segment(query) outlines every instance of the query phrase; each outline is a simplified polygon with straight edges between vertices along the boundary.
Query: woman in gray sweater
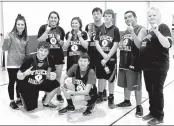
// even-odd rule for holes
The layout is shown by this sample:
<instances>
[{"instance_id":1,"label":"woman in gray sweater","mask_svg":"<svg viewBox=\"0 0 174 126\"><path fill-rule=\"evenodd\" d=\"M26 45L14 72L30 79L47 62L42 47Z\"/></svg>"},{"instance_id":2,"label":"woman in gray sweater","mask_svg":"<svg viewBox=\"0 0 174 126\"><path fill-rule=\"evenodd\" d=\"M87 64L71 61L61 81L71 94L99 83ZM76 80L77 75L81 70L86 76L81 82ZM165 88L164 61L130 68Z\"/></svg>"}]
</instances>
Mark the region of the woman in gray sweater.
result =
<instances>
[{"instance_id":1,"label":"woman in gray sweater","mask_svg":"<svg viewBox=\"0 0 174 126\"><path fill-rule=\"evenodd\" d=\"M23 61L26 55L26 49L28 41L27 31L27 27L25 18L20 14L18 14L17 18L16 18L14 26L11 32L9 33L7 33L7 35L4 41L2 48L3 51L8 51L7 62L7 67L9 78L9 80L8 91L11 102L10 103L10 107L13 109L19 109L18 105L20 105L22 104L19 93L18 88L17 82L16 84L16 88L17 100L15 103L14 98L14 85L17 80L17 73L19 69L19 68Z\"/></svg>"}]
</instances>

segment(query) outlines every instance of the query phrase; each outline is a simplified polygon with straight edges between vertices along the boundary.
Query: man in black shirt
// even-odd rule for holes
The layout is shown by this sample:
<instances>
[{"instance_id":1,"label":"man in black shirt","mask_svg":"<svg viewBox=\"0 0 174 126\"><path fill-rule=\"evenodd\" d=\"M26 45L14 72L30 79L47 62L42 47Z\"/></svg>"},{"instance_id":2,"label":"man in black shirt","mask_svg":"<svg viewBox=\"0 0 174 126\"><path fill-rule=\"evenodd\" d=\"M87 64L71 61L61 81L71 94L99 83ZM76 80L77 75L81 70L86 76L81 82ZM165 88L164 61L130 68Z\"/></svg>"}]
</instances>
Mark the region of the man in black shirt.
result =
<instances>
[{"instance_id":1,"label":"man in black shirt","mask_svg":"<svg viewBox=\"0 0 174 126\"><path fill-rule=\"evenodd\" d=\"M31 111L37 108L38 106L38 101L39 91L43 91L47 92L47 94L46 98L43 103L43 106L48 107L54 108L57 107L50 102L52 98L56 93L58 89L60 86L59 82L56 80L55 65L52 58L50 57L48 57L50 46L47 42L43 41L44 42L40 42L37 49L37 53L32 55L29 55L25 60L21 66L17 74L17 78L19 79L18 84L19 82L19 91L21 95L22 101L24 105L25 110L27 111Z\"/></svg>"},{"instance_id":2,"label":"man in black shirt","mask_svg":"<svg viewBox=\"0 0 174 126\"><path fill-rule=\"evenodd\" d=\"M64 86L63 85L62 90L64 94L68 104L67 107L63 108L64 109L59 110L59 114L64 114L68 112L69 111L73 111L75 110L75 106L74 106L71 98L72 94L74 96L79 95L86 96L90 96L90 100L87 101L87 108L83 114L84 116L92 114L93 110L95 106L95 102L97 98L97 97L96 78L94 70L89 67L89 57L87 53L83 53L79 56L78 63L79 64L74 64L67 72L63 79L63 82L62 82ZM69 77L73 77L75 79L71 82L73 83L66 83L65 85L65 80Z\"/></svg>"},{"instance_id":3,"label":"man in black shirt","mask_svg":"<svg viewBox=\"0 0 174 126\"><path fill-rule=\"evenodd\" d=\"M103 13L101 8L96 7L96 8L93 9L92 12L93 17L94 21L93 23L90 23L86 25L85 30L88 34L90 39L88 46L88 54L90 57L90 65L89 65L95 72L96 70L96 61L97 51L96 53L97 49L96 51L95 40L96 32L99 27L102 26L103 22L102 24L102 13ZM104 101L108 100L107 99L106 84L105 87L103 91L103 95L102 96ZM99 84L98 83L98 88L102 89L101 88L101 85Z\"/></svg>"},{"instance_id":4,"label":"man in black shirt","mask_svg":"<svg viewBox=\"0 0 174 126\"><path fill-rule=\"evenodd\" d=\"M117 69L117 57L116 53L118 45L119 40L120 42L120 38L119 29L114 25L113 24L114 14L113 10L109 9L104 12L104 19L105 23L99 28L97 29L96 34L95 43L97 52L96 61L96 75L98 79L98 83L101 85L101 89L99 89L99 97L97 101L99 103L103 101L103 96L102 98L104 88L106 84L107 80L109 82L108 85L109 92L108 103L108 107L112 109L115 107L114 102L114 91L115 83L114 83L116 75Z\"/></svg>"},{"instance_id":5,"label":"man in black shirt","mask_svg":"<svg viewBox=\"0 0 174 126\"><path fill-rule=\"evenodd\" d=\"M136 116L139 117L143 116L143 109L141 105L142 97L142 91L141 72L140 64L139 51L140 45L142 40L146 35L147 33L145 28L140 25L137 24L137 19L136 15L134 11L126 11L124 15L125 21L126 25L127 23L127 28L124 32L121 37L121 40L119 44L120 54L119 72L118 77L118 86L123 87L124 89L124 101L116 105L119 107L126 107L131 106L130 97L131 93L134 89L135 93L135 97L137 106L136 107Z\"/></svg>"}]
</instances>

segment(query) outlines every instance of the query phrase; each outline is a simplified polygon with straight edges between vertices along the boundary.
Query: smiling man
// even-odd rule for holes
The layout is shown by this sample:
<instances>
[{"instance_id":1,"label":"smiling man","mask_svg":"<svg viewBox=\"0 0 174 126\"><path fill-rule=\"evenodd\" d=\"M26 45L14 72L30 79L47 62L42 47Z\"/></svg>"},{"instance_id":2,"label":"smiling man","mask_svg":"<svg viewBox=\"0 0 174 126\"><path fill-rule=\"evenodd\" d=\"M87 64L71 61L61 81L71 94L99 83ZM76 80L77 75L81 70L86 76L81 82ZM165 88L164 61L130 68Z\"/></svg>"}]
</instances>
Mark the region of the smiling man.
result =
<instances>
[{"instance_id":1,"label":"smiling man","mask_svg":"<svg viewBox=\"0 0 174 126\"><path fill-rule=\"evenodd\" d=\"M124 15L125 22L127 26L127 29L126 29L121 37L121 40L119 44L120 54L119 72L118 75L118 86L123 87L124 89L124 101L116 105L119 107L127 107L131 106L130 97L131 91L135 90L136 105L137 103L136 110L136 116L138 117L142 117L143 115L143 109L141 105L142 96L142 92L141 71L140 64L139 51L142 39L146 36L146 29L140 25L137 24L137 17L134 11L126 11Z\"/></svg>"},{"instance_id":2,"label":"smiling man","mask_svg":"<svg viewBox=\"0 0 174 126\"><path fill-rule=\"evenodd\" d=\"M17 78L20 80L18 81L19 87L19 92L20 92L25 111L30 111L35 110L38 106L38 101L39 91L43 91L47 92L47 94L46 98L43 103L43 106L52 108L56 108L57 107L50 102L52 98L56 93L58 89L60 86L59 82L56 80L55 65L52 58L50 57L48 57L50 46L48 42L42 41L44 42L40 42L37 49L37 53L32 55L29 55L25 60L21 66L17 74Z\"/></svg>"}]
</instances>

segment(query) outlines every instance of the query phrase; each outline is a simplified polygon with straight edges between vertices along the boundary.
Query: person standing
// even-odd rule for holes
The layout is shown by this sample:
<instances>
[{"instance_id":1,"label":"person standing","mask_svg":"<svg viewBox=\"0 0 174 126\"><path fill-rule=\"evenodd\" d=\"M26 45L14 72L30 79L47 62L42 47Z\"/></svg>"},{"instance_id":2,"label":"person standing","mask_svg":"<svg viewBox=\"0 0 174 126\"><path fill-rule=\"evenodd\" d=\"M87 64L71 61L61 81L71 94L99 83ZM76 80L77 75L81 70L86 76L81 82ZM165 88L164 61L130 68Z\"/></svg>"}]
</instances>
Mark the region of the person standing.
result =
<instances>
[{"instance_id":1,"label":"person standing","mask_svg":"<svg viewBox=\"0 0 174 126\"><path fill-rule=\"evenodd\" d=\"M121 35L121 40L119 44L120 56L119 70L118 77L118 86L123 87L124 89L124 101L116 105L118 107L126 107L131 106L130 98L131 92L132 91L134 90L135 94L136 104L137 104L136 109L136 116L138 117L142 117L143 115L143 109L141 105L142 97L142 91L141 72L140 64L139 51L142 40L147 34L146 29L140 25L137 24L137 17L135 12L130 10L131 11L126 11L124 15L125 22L127 25L127 29L124 31L122 37Z\"/></svg>"},{"instance_id":2,"label":"person standing","mask_svg":"<svg viewBox=\"0 0 174 126\"><path fill-rule=\"evenodd\" d=\"M71 21L71 26L72 30L66 33L66 40L67 40L64 44L63 48L66 50L67 50L67 71L70 69L73 64L77 64L79 55L84 52L87 52L88 42L87 43L88 37L88 36L86 32L84 31L82 31L82 22L80 18L78 17L74 17Z\"/></svg>"},{"instance_id":3,"label":"person standing","mask_svg":"<svg viewBox=\"0 0 174 126\"><path fill-rule=\"evenodd\" d=\"M86 25L85 30L88 34L90 39L88 46L88 54L90 57L90 65L89 65L95 72L96 70L96 56L97 56L95 44L95 39L94 41L96 34L97 27L98 29L101 25L102 27L103 22L102 24L102 16L103 12L101 8L96 7L96 8L93 9L92 12L93 17L94 21L93 23L90 23ZM105 90L104 88L103 94L102 96L104 101L108 99L107 98L106 85L105 86ZM102 89L101 88L101 85L99 84L98 83L98 88Z\"/></svg>"},{"instance_id":4,"label":"person standing","mask_svg":"<svg viewBox=\"0 0 174 126\"><path fill-rule=\"evenodd\" d=\"M117 57L116 53L118 45L118 43L120 40L120 38L119 29L112 23L114 18L114 11L110 9L106 9L104 13L104 23L98 30L97 28L96 34L95 43L98 55L97 54L96 61L96 74L98 81L98 82L101 86L101 89L99 89L99 98L97 99L97 103L99 103L103 101L103 96L102 98L104 88L108 80L108 87L109 91L108 104L109 108L113 109L115 107L114 102L114 89L115 85L114 82L117 70Z\"/></svg>"},{"instance_id":5,"label":"person standing","mask_svg":"<svg viewBox=\"0 0 174 126\"><path fill-rule=\"evenodd\" d=\"M20 14L18 14L17 18L16 18L14 26L11 32L9 33L7 33L7 35L4 41L2 48L3 51L8 51L7 62L7 69L9 77L8 93L11 101L10 103L10 107L13 109L19 109L18 105L22 105L22 102L20 98L19 89L17 82L17 73L23 61L26 56L26 50L28 42L27 27L26 21L24 17ZM14 87L16 81L16 88L17 100L15 103L14 98Z\"/></svg>"},{"instance_id":6,"label":"person standing","mask_svg":"<svg viewBox=\"0 0 174 126\"><path fill-rule=\"evenodd\" d=\"M149 109L150 113L143 117L143 120L148 120L148 125L154 125L161 124L163 123L164 113L163 109L164 107L164 98L163 89L164 83L166 79L168 70L169 70L169 49L172 45L171 33L169 27L165 24L161 22L161 15L159 9L155 7L151 7L148 12L148 21L151 26L151 28L148 34L143 40L141 44L140 53L140 57L141 65L143 70L146 89L148 93L149 99Z\"/></svg>"},{"instance_id":7,"label":"person standing","mask_svg":"<svg viewBox=\"0 0 174 126\"><path fill-rule=\"evenodd\" d=\"M58 13L55 11L51 11L48 17L48 23L41 26L38 32L38 36L37 37L39 42L44 41L48 41L46 42L50 43L50 55L52 55L54 59L54 61L56 65L56 69L57 81L61 82L60 81L60 80L62 73L63 65L65 64L64 61L64 56L63 49L62 47L64 42L63 42L65 35L64 29L61 27L59 25L60 18ZM62 97L60 88L58 88L57 96L57 100L61 103L65 102L64 101L64 99ZM46 97L46 94L43 98L43 101Z\"/></svg>"}]
</instances>

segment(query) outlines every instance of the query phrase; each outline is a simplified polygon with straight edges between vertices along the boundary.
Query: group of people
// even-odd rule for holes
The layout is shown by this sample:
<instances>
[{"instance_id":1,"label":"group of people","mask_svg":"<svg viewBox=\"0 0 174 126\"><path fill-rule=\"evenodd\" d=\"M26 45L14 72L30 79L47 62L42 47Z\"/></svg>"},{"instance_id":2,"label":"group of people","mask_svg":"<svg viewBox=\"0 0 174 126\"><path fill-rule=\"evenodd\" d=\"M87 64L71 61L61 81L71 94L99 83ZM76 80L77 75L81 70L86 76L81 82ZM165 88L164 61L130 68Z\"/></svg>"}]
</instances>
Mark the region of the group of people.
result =
<instances>
[{"instance_id":1,"label":"group of people","mask_svg":"<svg viewBox=\"0 0 174 126\"><path fill-rule=\"evenodd\" d=\"M146 88L149 98L149 114L145 116L144 115L143 120L147 120L150 125L163 123L164 114L163 110L164 106L163 87L169 67L169 49L172 44L171 35L169 27L161 22L161 16L159 11L156 7L151 7L148 12L148 21L151 26L151 30L146 30L146 28L138 24L137 23L137 17L135 12L130 10L125 12L124 15L125 22L127 26L126 30L121 35L118 28L113 24L114 16L114 11L110 9L105 10L104 14L101 8L96 7L92 11L94 22L87 25L86 24L85 31L82 30L82 20L78 17L74 17L71 21L71 26L72 30L65 33L64 29L59 26L59 22L60 18L58 13L54 11L50 12L47 24L42 25L39 30L37 38L38 42L37 53L30 55L26 55L26 49L28 42L27 27L25 18L21 15L16 18L14 27L4 41L2 49L8 51L7 68L9 76L9 81L8 90L11 102L10 103L11 108L15 109L19 109L18 105L22 104L27 111L32 111L36 109L38 105L38 101L39 91L45 91L44 97L42 98L43 106L54 108L57 106L50 102L53 96L57 94L57 100L62 103L65 102L60 92L62 92L67 102L67 106L58 111L59 114L63 114L74 111L75 107L71 98L77 95L90 96L90 97L87 101L87 107L83 114L84 115L89 115L93 112L95 105L108 100L108 108L113 109L119 107L126 107L131 106L130 97L131 91L135 91L136 107L136 112L135 114L138 118L143 116L143 109L141 105L142 97L142 72L143 72ZM114 91L116 82L117 72L118 70L117 86L124 88L124 101L117 104L114 103ZM64 54L63 49L67 50L67 70L61 82L62 70L64 63ZM14 87L15 81L17 84L16 88L17 96L17 101L14 100ZM117 71L117 51L119 51L119 66ZM66 82L66 79L72 77L72 82ZM107 94L106 87L108 83L108 92ZM104 22L102 22L102 17L104 17ZM98 86L96 83L98 78Z\"/></svg>"}]
</instances>

